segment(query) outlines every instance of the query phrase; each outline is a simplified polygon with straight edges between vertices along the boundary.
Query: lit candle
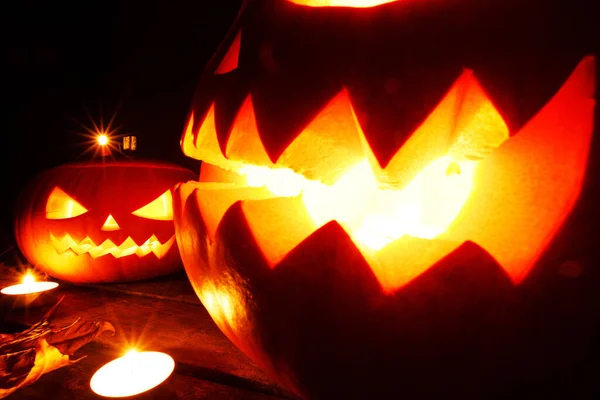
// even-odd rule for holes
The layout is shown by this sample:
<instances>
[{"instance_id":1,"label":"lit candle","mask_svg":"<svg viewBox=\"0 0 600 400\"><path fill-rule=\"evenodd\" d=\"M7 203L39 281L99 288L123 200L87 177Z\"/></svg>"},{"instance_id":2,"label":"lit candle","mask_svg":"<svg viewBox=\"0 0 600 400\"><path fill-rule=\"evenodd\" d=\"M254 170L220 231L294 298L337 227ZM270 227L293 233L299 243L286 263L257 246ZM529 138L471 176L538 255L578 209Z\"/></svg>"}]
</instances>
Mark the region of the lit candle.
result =
<instances>
[{"instance_id":1,"label":"lit candle","mask_svg":"<svg viewBox=\"0 0 600 400\"><path fill-rule=\"evenodd\" d=\"M55 282L40 281L36 281L34 276L29 271L23 278L22 283L6 287L0 290L0 292L4 295L2 301L10 302L12 308L17 309L25 307L29 308L45 306L56 301L56 291L52 290L57 288L59 284Z\"/></svg>"},{"instance_id":2,"label":"lit candle","mask_svg":"<svg viewBox=\"0 0 600 400\"><path fill-rule=\"evenodd\" d=\"M27 273L23 279L23 283L10 286L3 288L0 292L6 295L26 295L39 293L54 289L58 287L58 283L54 282L40 281L36 281L31 273Z\"/></svg>"},{"instance_id":3,"label":"lit candle","mask_svg":"<svg viewBox=\"0 0 600 400\"><path fill-rule=\"evenodd\" d=\"M103 157L110 155L110 150L109 148L110 140L107 134L105 133L100 133L96 138L98 144L100 148L102 158Z\"/></svg>"},{"instance_id":4,"label":"lit candle","mask_svg":"<svg viewBox=\"0 0 600 400\"><path fill-rule=\"evenodd\" d=\"M170 376L174 369L175 365L173 358L164 353L158 352L139 352L135 350L131 350L124 356L111 361L100 368L92 377L90 383L92 391L99 395L107 397L124 397L136 395L147 391L154 388L162 383Z\"/></svg>"},{"instance_id":5,"label":"lit candle","mask_svg":"<svg viewBox=\"0 0 600 400\"><path fill-rule=\"evenodd\" d=\"M97 137L97 141L100 146L106 146L108 143L109 142L108 137L106 134L99 134Z\"/></svg>"}]
</instances>

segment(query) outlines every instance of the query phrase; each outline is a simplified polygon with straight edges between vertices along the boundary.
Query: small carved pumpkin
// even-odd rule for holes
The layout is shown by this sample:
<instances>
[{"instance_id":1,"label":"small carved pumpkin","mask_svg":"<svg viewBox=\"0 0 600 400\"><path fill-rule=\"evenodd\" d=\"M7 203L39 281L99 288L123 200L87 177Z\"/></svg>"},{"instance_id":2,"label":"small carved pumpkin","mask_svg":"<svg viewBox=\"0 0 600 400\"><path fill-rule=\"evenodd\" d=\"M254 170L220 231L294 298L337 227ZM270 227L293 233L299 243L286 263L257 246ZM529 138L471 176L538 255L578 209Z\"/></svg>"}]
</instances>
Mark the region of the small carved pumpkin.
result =
<instances>
[{"instance_id":1,"label":"small carved pumpkin","mask_svg":"<svg viewBox=\"0 0 600 400\"><path fill-rule=\"evenodd\" d=\"M15 224L15 235L21 251L34 266L57 278L73 282L84 283L129 281L155 277L173 272L180 268L180 260L174 236L172 208L172 190L176 184L195 178L195 174L179 166L156 162L133 161L129 162L104 162L67 164L44 171L31 182L21 195L18 203Z\"/></svg>"},{"instance_id":2,"label":"small carved pumpkin","mask_svg":"<svg viewBox=\"0 0 600 400\"><path fill-rule=\"evenodd\" d=\"M483 398L501 393L519 382L531 383L582 351L574 349L595 329L579 329L589 321L577 307L576 289L563 298L558 312L551 296L539 301L539 280L529 278L542 263L578 201L586 175L594 125L595 61L587 44L564 45L584 27L561 24L561 13L572 9L536 2L453 0L325 0L249 0L199 84L181 147L186 155L203 161L199 183L182 184L175 193L175 227L184 265L197 294L221 330L254 361L290 390L309 398L426 398L443 395ZM556 322L568 317L567 328ZM543 331L544 340L530 333Z\"/></svg>"}]
</instances>

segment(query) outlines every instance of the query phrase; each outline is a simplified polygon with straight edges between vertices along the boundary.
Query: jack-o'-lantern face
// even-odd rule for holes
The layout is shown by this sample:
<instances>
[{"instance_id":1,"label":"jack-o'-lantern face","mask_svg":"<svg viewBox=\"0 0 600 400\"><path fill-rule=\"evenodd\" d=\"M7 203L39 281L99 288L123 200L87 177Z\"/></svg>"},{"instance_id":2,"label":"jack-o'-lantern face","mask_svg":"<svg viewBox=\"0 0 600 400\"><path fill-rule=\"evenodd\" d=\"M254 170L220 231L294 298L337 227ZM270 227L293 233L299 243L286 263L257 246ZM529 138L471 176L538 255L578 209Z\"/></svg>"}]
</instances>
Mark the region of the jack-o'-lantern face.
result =
<instances>
[{"instance_id":1,"label":"jack-o'-lantern face","mask_svg":"<svg viewBox=\"0 0 600 400\"><path fill-rule=\"evenodd\" d=\"M174 196L176 234L185 268L200 299L222 331L260 366L291 390L309 398L396 397L409 393L421 399L425 387L453 389L453 377L470 376L472 381L489 382L503 373L480 374L478 366L503 359L504 353L489 355L485 343L501 331L486 332L480 318L507 322L501 311L538 263L576 205L582 189L594 126L595 60L588 49L563 47L561 13L552 9L537 19L541 4L465 0L266 0L247 3L202 77L181 143L184 154L203 161L199 181L180 185ZM450 349L460 349L470 354L467 361L437 356ZM443 363L439 374L425 366ZM381 390L381 397L368 391Z\"/></svg>"},{"instance_id":2,"label":"jack-o'-lantern face","mask_svg":"<svg viewBox=\"0 0 600 400\"><path fill-rule=\"evenodd\" d=\"M50 231L50 238L58 254L71 251L78 255L86 254L93 258L111 255L116 258L136 255L142 257L152 253L159 259L164 257L174 243L174 234L163 243L154 234L138 244L129 234L120 244L116 244L109 237L97 245L89 235L78 241L73 238L68 231L61 236ZM59 187L55 187L49 196L46 207L46 219L51 220L65 220L78 217L88 212L88 209L83 206ZM172 197L171 190L167 189L164 193L152 201L131 213L132 215L142 218L159 221L172 221ZM107 232L122 231L121 227L113 215L109 213L104 221L98 224L99 230Z\"/></svg>"},{"instance_id":3,"label":"jack-o'-lantern face","mask_svg":"<svg viewBox=\"0 0 600 400\"><path fill-rule=\"evenodd\" d=\"M181 168L167 165L144 163L108 163L104 164L74 164L62 166L46 172L32 184L31 192L36 191L35 199L24 199L29 202L17 218L17 232L23 252L32 263L56 277L77 282L97 282L142 279L174 271L177 267L178 253L175 245L172 208L172 188L178 183L194 176L191 172Z\"/></svg>"}]
</instances>

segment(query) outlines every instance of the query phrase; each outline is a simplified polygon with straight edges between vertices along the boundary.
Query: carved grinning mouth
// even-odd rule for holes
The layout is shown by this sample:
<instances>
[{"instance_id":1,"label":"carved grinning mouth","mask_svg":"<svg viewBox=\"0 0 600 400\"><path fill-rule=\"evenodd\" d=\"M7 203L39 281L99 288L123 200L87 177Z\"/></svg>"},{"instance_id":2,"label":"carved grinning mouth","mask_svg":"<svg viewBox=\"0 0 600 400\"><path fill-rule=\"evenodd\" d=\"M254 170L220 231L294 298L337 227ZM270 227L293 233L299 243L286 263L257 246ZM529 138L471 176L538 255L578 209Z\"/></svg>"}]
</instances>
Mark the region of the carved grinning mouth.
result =
<instances>
[{"instance_id":1,"label":"carved grinning mouth","mask_svg":"<svg viewBox=\"0 0 600 400\"><path fill-rule=\"evenodd\" d=\"M175 239L174 235L163 244L158 239L154 234L139 246L131 237L128 237L118 246L108 238L99 245L96 245L92 239L87 237L78 242L72 238L69 234L65 234L63 237L59 238L50 233L51 240L57 252L60 254L71 251L78 255L88 254L95 259L110 254L116 258L126 257L134 254L141 258L153 252L158 259L164 257L171 247Z\"/></svg>"},{"instance_id":2,"label":"carved grinning mouth","mask_svg":"<svg viewBox=\"0 0 600 400\"><path fill-rule=\"evenodd\" d=\"M275 267L290 251L331 220L337 221L350 235L384 287L396 290L466 241L474 242L492 255L516 283L521 282L539 259L575 205L582 189L594 124L595 57L587 56L578 65L560 89L523 128L511 135L502 117L472 72L466 71L422 124L384 167L379 164L353 111L351 99L345 89L331 100L275 161L270 159L260 133L250 95L241 106L223 152L217 135L214 103L195 130L193 113L181 141L185 155L204 161L199 182L181 187L188 195L197 188L197 203L211 241L227 210L239 200L247 224L270 267Z\"/></svg>"}]
</instances>

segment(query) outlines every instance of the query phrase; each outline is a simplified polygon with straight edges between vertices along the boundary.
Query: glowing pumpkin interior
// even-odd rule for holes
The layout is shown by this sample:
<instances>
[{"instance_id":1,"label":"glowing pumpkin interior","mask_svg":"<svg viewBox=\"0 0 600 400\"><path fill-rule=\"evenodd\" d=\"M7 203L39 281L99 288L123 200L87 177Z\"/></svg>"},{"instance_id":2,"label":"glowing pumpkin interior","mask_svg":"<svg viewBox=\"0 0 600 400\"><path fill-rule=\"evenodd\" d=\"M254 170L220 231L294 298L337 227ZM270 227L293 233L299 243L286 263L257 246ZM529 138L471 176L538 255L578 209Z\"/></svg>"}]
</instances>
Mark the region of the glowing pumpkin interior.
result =
<instances>
[{"instance_id":1,"label":"glowing pumpkin interior","mask_svg":"<svg viewBox=\"0 0 600 400\"><path fill-rule=\"evenodd\" d=\"M196 194L202 217L212 239L223 215L232 204L241 200L244 213L258 245L271 267L275 267L292 249L327 222L335 220L346 230L371 267L384 289L391 291L400 288L467 240L477 243L495 257L516 284L523 279L538 259L571 210L581 191L593 126L594 58L588 56L579 65L553 99L519 132L510 132L502 117L472 72L467 70L458 78L438 105L387 165L380 166L354 114L348 93L344 90L336 95L274 163L262 144L250 95L239 110L223 155L216 136L214 104L208 111L198 131L192 132L194 114L181 141L184 154L204 161ZM311 6L339 5L372 6L385 1L299 1L295 2Z\"/></svg>"},{"instance_id":2,"label":"glowing pumpkin interior","mask_svg":"<svg viewBox=\"0 0 600 400\"><path fill-rule=\"evenodd\" d=\"M70 251L77 255L89 254L93 259L111 254L115 259L136 254L139 258L152 253L159 259L164 257L174 243L175 237L169 238L165 243L161 243L155 235L151 235L147 240L139 245L129 236L118 245L108 238L97 245L88 235L78 242L68 233L58 237L51 232L50 239L57 253L61 254ZM51 192L46 203L46 218L50 220L66 220L76 218L90 211L59 187L55 187ZM165 221L169 221L173 219L171 190L168 190L147 204L132 212L133 215L143 218ZM109 214L99 228L102 231L112 232L121 230L121 227L112 214Z\"/></svg>"}]
</instances>

